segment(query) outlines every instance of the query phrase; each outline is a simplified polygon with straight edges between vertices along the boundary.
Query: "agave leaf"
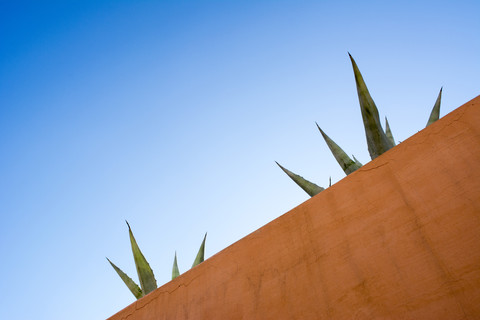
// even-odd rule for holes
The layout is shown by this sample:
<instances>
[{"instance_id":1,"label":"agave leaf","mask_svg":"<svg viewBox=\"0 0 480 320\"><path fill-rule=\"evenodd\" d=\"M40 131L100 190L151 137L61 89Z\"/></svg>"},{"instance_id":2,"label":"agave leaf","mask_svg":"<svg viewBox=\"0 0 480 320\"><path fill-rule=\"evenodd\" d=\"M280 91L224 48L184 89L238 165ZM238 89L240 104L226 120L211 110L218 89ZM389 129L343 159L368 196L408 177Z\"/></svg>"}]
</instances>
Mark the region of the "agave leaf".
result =
<instances>
[{"instance_id":1,"label":"agave leaf","mask_svg":"<svg viewBox=\"0 0 480 320\"><path fill-rule=\"evenodd\" d=\"M141 298L143 295L143 293L141 289L132 279L113 263L107 258L106 258L111 265L132 293L137 299Z\"/></svg>"},{"instance_id":2,"label":"agave leaf","mask_svg":"<svg viewBox=\"0 0 480 320\"><path fill-rule=\"evenodd\" d=\"M353 172L358 169L361 165L360 166L347 155L333 140L329 138L329 136L325 134L321 128L320 128L317 123L317 127L320 131L329 148L337 161L341 167L347 175Z\"/></svg>"},{"instance_id":3,"label":"agave leaf","mask_svg":"<svg viewBox=\"0 0 480 320\"><path fill-rule=\"evenodd\" d=\"M196 266L202 262L204 261L205 242L206 241L207 233L206 233L200 247L196 257L192 265L192 268Z\"/></svg>"},{"instance_id":4,"label":"agave leaf","mask_svg":"<svg viewBox=\"0 0 480 320\"><path fill-rule=\"evenodd\" d=\"M299 186L308 194L312 197L325 189L311 182L281 166L278 162L276 162L279 167Z\"/></svg>"},{"instance_id":5,"label":"agave leaf","mask_svg":"<svg viewBox=\"0 0 480 320\"><path fill-rule=\"evenodd\" d=\"M361 110L369 152L372 160L393 147L382 128L380 123L378 110L370 94L356 63L350 54L349 55L353 68Z\"/></svg>"},{"instance_id":6,"label":"agave leaf","mask_svg":"<svg viewBox=\"0 0 480 320\"><path fill-rule=\"evenodd\" d=\"M128 226L131 245L137 272L139 279L141 288L145 295L151 292L157 288L156 281L152 270L148 263L137 244L130 227L127 221Z\"/></svg>"},{"instance_id":7,"label":"agave leaf","mask_svg":"<svg viewBox=\"0 0 480 320\"><path fill-rule=\"evenodd\" d=\"M364 165L360 162L360 161L356 159L354 155L352 155L353 159L357 165L361 166L360 167Z\"/></svg>"},{"instance_id":8,"label":"agave leaf","mask_svg":"<svg viewBox=\"0 0 480 320\"><path fill-rule=\"evenodd\" d=\"M395 145L395 143L392 132L391 131L387 118L385 116L386 128L386 135L388 139L391 143L394 147Z\"/></svg>"},{"instance_id":9,"label":"agave leaf","mask_svg":"<svg viewBox=\"0 0 480 320\"><path fill-rule=\"evenodd\" d=\"M179 276L180 274L177 262L177 256L175 251L174 263L173 261L172 276L172 280Z\"/></svg>"},{"instance_id":10,"label":"agave leaf","mask_svg":"<svg viewBox=\"0 0 480 320\"><path fill-rule=\"evenodd\" d=\"M443 87L441 88L436 101L432 110L428 121L426 126L428 126L434 122L439 119L440 109L441 99L442 91Z\"/></svg>"}]
</instances>

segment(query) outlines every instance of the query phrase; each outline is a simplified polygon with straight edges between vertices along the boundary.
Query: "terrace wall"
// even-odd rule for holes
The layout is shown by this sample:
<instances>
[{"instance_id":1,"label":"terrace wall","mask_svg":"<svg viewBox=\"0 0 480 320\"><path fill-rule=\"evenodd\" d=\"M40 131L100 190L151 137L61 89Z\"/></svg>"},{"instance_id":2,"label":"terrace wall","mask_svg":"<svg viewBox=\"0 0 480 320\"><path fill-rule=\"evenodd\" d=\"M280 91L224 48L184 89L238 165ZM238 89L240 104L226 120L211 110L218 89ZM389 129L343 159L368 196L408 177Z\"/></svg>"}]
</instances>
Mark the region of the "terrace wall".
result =
<instances>
[{"instance_id":1,"label":"terrace wall","mask_svg":"<svg viewBox=\"0 0 480 320\"><path fill-rule=\"evenodd\" d=\"M326 190L225 249L189 271L114 315L109 320L207 319L211 320L262 319L480 319L480 100L479 96L413 136Z\"/></svg>"}]
</instances>

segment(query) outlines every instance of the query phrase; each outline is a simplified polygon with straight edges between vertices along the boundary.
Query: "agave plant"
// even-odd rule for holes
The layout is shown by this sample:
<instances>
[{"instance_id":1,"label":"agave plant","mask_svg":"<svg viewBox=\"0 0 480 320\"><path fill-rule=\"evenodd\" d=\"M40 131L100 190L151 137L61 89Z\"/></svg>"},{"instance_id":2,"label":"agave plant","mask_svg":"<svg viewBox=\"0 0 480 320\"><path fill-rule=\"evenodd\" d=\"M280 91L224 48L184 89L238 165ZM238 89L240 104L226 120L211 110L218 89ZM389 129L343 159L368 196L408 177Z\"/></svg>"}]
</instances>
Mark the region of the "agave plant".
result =
<instances>
[{"instance_id":1,"label":"agave plant","mask_svg":"<svg viewBox=\"0 0 480 320\"><path fill-rule=\"evenodd\" d=\"M200 247L195 259L192 265L192 268L204 261L205 241L206 241L207 233L206 233ZM177 256L175 251L174 261L172 269L172 280L179 276L180 274L177 262Z\"/></svg>"},{"instance_id":2,"label":"agave plant","mask_svg":"<svg viewBox=\"0 0 480 320\"><path fill-rule=\"evenodd\" d=\"M157 288L156 280L153 271L140 249L138 245L128 222L126 221L129 231L130 242L135 263L140 286L112 262L107 258L108 261L126 285L135 297L138 299L151 292ZM207 233L205 235L194 262L192 268L204 261L204 256L205 244ZM172 273L172 279L173 279L180 275L177 263L177 256L175 251L174 263Z\"/></svg>"},{"instance_id":3,"label":"agave plant","mask_svg":"<svg viewBox=\"0 0 480 320\"><path fill-rule=\"evenodd\" d=\"M395 141L387 119L385 117L385 132L382 128L378 110L372 98L356 63L352 56L349 54L353 69L360 106L365 132L369 153L372 160L395 146ZM350 174L363 165L353 156L352 160L317 124L319 130L327 145L346 175ZM312 197L325 189L290 171L282 166L277 161L277 165L299 186ZM427 122L427 126L439 119L440 108L442 89L440 89L437 99L433 107L429 118Z\"/></svg>"}]
</instances>

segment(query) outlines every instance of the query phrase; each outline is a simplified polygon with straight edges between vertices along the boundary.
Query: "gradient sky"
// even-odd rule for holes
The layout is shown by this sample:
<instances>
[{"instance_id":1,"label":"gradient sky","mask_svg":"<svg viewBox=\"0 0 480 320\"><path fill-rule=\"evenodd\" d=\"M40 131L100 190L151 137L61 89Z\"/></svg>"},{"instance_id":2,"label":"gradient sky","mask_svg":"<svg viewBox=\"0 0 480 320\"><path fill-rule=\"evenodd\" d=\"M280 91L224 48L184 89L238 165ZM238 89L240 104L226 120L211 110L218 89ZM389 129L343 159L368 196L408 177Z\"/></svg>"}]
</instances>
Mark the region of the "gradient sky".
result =
<instances>
[{"instance_id":1,"label":"gradient sky","mask_svg":"<svg viewBox=\"0 0 480 320\"><path fill-rule=\"evenodd\" d=\"M365 164L369 160L348 52L355 58L383 118L387 115L396 140L403 141L423 128L439 91L443 85L442 116L480 94L480 3L476 1L183 1L0 1L0 207L1 285L0 319L105 319L136 300L105 260L106 255L133 278L137 279L124 219L128 219L139 244L154 271L159 285L169 281L175 249L182 273L190 267L203 236L208 231L206 257L211 256L309 198L275 164L274 160L322 186L345 177L315 127L315 120L342 148Z\"/></svg>"}]
</instances>

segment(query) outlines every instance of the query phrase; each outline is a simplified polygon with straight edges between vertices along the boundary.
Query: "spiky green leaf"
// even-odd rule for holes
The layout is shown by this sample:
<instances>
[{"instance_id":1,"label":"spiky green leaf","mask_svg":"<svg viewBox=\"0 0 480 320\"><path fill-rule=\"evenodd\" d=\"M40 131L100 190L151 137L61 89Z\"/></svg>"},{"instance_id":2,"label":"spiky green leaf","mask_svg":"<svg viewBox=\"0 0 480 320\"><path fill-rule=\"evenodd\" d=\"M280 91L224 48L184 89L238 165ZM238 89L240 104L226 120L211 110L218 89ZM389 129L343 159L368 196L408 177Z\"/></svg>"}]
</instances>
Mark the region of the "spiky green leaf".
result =
<instances>
[{"instance_id":1,"label":"spiky green leaf","mask_svg":"<svg viewBox=\"0 0 480 320\"><path fill-rule=\"evenodd\" d=\"M385 116L386 130L386 135L388 139L394 147L396 145L394 139L393 135L390 128L387 118Z\"/></svg>"},{"instance_id":2,"label":"spiky green leaf","mask_svg":"<svg viewBox=\"0 0 480 320\"><path fill-rule=\"evenodd\" d=\"M426 126L427 126L439 119L440 109L441 99L442 91L443 87L441 88L436 101L433 108L432 109L429 119Z\"/></svg>"},{"instance_id":3,"label":"spiky green leaf","mask_svg":"<svg viewBox=\"0 0 480 320\"><path fill-rule=\"evenodd\" d=\"M175 253L174 260L172 270L172 280L179 276L180 274L177 262L177 256L175 251Z\"/></svg>"},{"instance_id":4,"label":"spiky green leaf","mask_svg":"<svg viewBox=\"0 0 480 320\"><path fill-rule=\"evenodd\" d=\"M360 72L356 63L351 55L349 54L353 68L361 110L369 152L372 160L393 147L382 128L380 123L378 110L371 96Z\"/></svg>"},{"instance_id":5,"label":"spiky green leaf","mask_svg":"<svg viewBox=\"0 0 480 320\"><path fill-rule=\"evenodd\" d=\"M207 233L206 233L200 247L196 257L192 265L192 268L196 266L202 262L204 261L205 241L206 242Z\"/></svg>"},{"instance_id":6,"label":"spiky green leaf","mask_svg":"<svg viewBox=\"0 0 480 320\"><path fill-rule=\"evenodd\" d=\"M352 155L353 159L357 165L361 167L362 166L364 165L360 162L360 161L356 159L354 155Z\"/></svg>"},{"instance_id":7,"label":"spiky green leaf","mask_svg":"<svg viewBox=\"0 0 480 320\"><path fill-rule=\"evenodd\" d=\"M344 171L347 175L353 172L362 166L360 165L359 167L358 163L351 159L328 135L327 136L317 123L317 127L322 135L332 153L339 164Z\"/></svg>"},{"instance_id":8,"label":"spiky green leaf","mask_svg":"<svg viewBox=\"0 0 480 320\"><path fill-rule=\"evenodd\" d=\"M132 279L113 263L107 258L106 258L111 265L120 277L124 282L134 296L138 299L142 297L143 293L141 289Z\"/></svg>"},{"instance_id":9,"label":"spiky green leaf","mask_svg":"<svg viewBox=\"0 0 480 320\"><path fill-rule=\"evenodd\" d=\"M308 194L312 197L325 189L315 184L292 172L282 166L277 162L276 162L279 167L299 186Z\"/></svg>"},{"instance_id":10,"label":"spiky green leaf","mask_svg":"<svg viewBox=\"0 0 480 320\"><path fill-rule=\"evenodd\" d=\"M151 292L157 288L157 284L152 270L140 249L138 246L128 222L126 222L128 226L131 245L133 255L140 284L141 288L145 295Z\"/></svg>"}]
</instances>

